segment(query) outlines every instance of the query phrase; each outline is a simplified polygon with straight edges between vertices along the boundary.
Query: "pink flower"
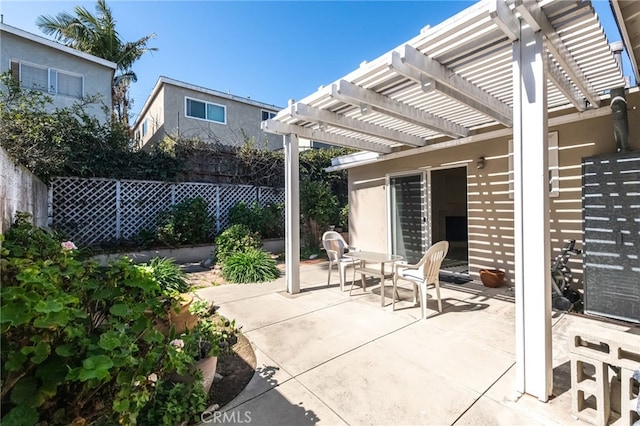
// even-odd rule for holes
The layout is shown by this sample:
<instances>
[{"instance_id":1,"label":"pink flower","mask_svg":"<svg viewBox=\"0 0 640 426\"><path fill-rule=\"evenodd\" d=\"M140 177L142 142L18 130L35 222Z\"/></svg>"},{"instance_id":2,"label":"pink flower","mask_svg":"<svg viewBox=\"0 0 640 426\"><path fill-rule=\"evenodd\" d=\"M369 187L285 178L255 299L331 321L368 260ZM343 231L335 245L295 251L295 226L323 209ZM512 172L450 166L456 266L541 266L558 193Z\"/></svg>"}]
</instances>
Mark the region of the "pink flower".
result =
<instances>
[{"instance_id":1,"label":"pink flower","mask_svg":"<svg viewBox=\"0 0 640 426\"><path fill-rule=\"evenodd\" d=\"M180 352L184 346L184 341L181 339L175 339L170 342L170 345L174 346L178 352Z\"/></svg>"},{"instance_id":2,"label":"pink flower","mask_svg":"<svg viewBox=\"0 0 640 426\"><path fill-rule=\"evenodd\" d=\"M77 249L77 248L73 242L71 241L61 242L61 246L64 251L69 251Z\"/></svg>"}]
</instances>

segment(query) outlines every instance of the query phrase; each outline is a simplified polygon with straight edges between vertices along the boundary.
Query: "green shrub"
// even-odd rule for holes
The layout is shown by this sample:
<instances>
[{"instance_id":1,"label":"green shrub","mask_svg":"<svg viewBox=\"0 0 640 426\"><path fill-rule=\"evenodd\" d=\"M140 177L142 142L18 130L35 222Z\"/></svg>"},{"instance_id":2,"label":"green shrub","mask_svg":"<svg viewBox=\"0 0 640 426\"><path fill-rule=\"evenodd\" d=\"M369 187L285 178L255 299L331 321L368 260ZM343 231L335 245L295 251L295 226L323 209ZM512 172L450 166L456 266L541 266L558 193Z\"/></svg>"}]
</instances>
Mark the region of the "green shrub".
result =
<instances>
[{"instance_id":1,"label":"green shrub","mask_svg":"<svg viewBox=\"0 0 640 426\"><path fill-rule=\"evenodd\" d=\"M175 383L166 380L158 381L152 400L144 409L140 416L140 424L153 425L169 425L194 424L200 421L200 415L207 407L207 395L200 379L191 383Z\"/></svg>"},{"instance_id":2,"label":"green shrub","mask_svg":"<svg viewBox=\"0 0 640 426\"><path fill-rule=\"evenodd\" d=\"M235 253L245 251L249 249L256 249L261 248L262 245L260 237L257 233L250 231L245 225L232 225L220 234L215 241L216 246L215 255L216 261L219 262L224 263L228 257Z\"/></svg>"},{"instance_id":3,"label":"green shrub","mask_svg":"<svg viewBox=\"0 0 640 426\"><path fill-rule=\"evenodd\" d=\"M339 215L338 201L336 196L332 192L329 184L321 181L305 181L300 183L300 216L304 223L313 220L322 230L327 229L328 225L334 224L337 222Z\"/></svg>"},{"instance_id":4,"label":"green shrub","mask_svg":"<svg viewBox=\"0 0 640 426\"><path fill-rule=\"evenodd\" d=\"M175 259L169 258L153 257L148 264L142 264L138 266L144 269L150 273L159 285L162 292L166 295L172 295L178 293L185 293L189 291L190 287L189 283L187 282L186 273L175 263Z\"/></svg>"},{"instance_id":5,"label":"green shrub","mask_svg":"<svg viewBox=\"0 0 640 426\"><path fill-rule=\"evenodd\" d=\"M284 204L268 203L265 207L255 202L250 206L243 202L239 202L229 210L229 222L231 225L238 224L245 226L253 232L259 233L262 238L280 238L284 236L284 223L283 218L284 208Z\"/></svg>"},{"instance_id":6,"label":"green shrub","mask_svg":"<svg viewBox=\"0 0 640 426\"><path fill-rule=\"evenodd\" d=\"M340 208L338 226L341 226L346 233L348 230L349 208L349 204L347 204Z\"/></svg>"},{"instance_id":7,"label":"green shrub","mask_svg":"<svg viewBox=\"0 0 640 426\"><path fill-rule=\"evenodd\" d=\"M78 250L71 241L62 242L56 234L33 226L27 214L18 214L16 222L1 238L0 282L1 315L0 320L0 367L2 387L2 425L62 424L81 417L91 424L135 424L140 412L157 398L156 383L167 380L173 372L185 375L198 357L217 352L227 337L210 322L204 322L179 338L164 335L153 326L166 317L168 309L178 307L172 298L160 300L161 289L151 272L136 266L128 258L122 258L103 267L92 261L80 260ZM173 420L198 414L201 404L196 400L176 400Z\"/></svg>"},{"instance_id":8,"label":"green shrub","mask_svg":"<svg viewBox=\"0 0 640 426\"><path fill-rule=\"evenodd\" d=\"M229 282L238 283L255 283L259 282L272 281L280 276L280 272L275 262L268 253L257 249L249 249L242 252L237 252L226 259L223 264L222 270L223 278Z\"/></svg>"},{"instance_id":9,"label":"green shrub","mask_svg":"<svg viewBox=\"0 0 640 426\"><path fill-rule=\"evenodd\" d=\"M205 200L201 197L187 198L181 202L172 206L167 210L160 212L157 217L157 225L156 234L157 240L164 244L173 247L186 244L197 244L209 242L213 233L214 219L207 211L208 206Z\"/></svg>"},{"instance_id":10,"label":"green shrub","mask_svg":"<svg viewBox=\"0 0 640 426\"><path fill-rule=\"evenodd\" d=\"M55 176L101 177L127 179L175 180L184 166L184 161L158 149L134 151L131 146L128 126L111 121L101 122L86 106L106 106L99 96L86 96L69 106L54 108L53 98L38 90L23 89L8 71L0 74L0 144L15 161L25 167L48 184Z\"/></svg>"}]
</instances>

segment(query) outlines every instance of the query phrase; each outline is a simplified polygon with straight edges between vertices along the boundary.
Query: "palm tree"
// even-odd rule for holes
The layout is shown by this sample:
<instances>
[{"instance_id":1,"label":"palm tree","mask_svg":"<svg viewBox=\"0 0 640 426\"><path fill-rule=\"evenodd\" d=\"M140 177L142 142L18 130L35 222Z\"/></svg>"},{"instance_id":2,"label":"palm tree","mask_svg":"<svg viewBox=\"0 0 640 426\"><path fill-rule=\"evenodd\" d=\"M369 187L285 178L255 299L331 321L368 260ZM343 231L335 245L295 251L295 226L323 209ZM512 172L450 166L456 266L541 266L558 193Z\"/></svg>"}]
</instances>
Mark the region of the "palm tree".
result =
<instances>
[{"instance_id":1,"label":"palm tree","mask_svg":"<svg viewBox=\"0 0 640 426\"><path fill-rule=\"evenodd\" d=\"M156 33L145 36L134 42L123 42L115 28L116 24L111 10L107 5L105 0L97 0L95 15L89 12L86 8L79 6L74 7L75 16L67 12L61 12L56 17L42 15L37 18L36 23L43 32L70 47L116 63L117 69L112 86L112 116L128 128L128 115L131 104L128 94L128 89L131 82L136 82L137 78L131 67L145 52L154 51L158 49L147 46L148 42L156 37Z\"/></svg>"}]
</instances>

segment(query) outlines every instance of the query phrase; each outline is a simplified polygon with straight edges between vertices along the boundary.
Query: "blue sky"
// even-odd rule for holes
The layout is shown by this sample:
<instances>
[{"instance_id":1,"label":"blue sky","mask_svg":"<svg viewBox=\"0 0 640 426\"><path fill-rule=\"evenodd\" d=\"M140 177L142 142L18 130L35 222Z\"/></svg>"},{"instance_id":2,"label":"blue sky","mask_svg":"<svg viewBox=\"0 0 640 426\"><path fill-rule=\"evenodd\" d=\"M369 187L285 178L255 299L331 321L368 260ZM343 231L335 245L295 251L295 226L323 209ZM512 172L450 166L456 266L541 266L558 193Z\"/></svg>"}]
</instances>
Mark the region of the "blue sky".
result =
<instances>
[{"instance_id":1,"label":"blue sky","mask_svg":"<svg viewBox=\"0 0 640 426\"><path fill-rule=\"evenodd\" d=\"M132 41L154 32L158 36L148 44L160 50L147 54L133 66L139 80L131 88L134 120L160 75L212 89L223 91L281 107L286 106L288 99L299 100L314 92L318 87L332 82L357 68L363 60L370 61L417 35L425 25L433 26L476 2L458 0L438 1L148 1L107 0L117 22L117 28L123 40ZM34 22L39 15L56 15L61 11L73 12L73 7L80 4L94 13L95 1L48 1L2 0L0 8L5 23L39 35L43 35ZM594 4L610 42L621 40L607 0L594 0ZM631 74L631 67L625 64L625 74Z\"/></svg>"}]
</instances>

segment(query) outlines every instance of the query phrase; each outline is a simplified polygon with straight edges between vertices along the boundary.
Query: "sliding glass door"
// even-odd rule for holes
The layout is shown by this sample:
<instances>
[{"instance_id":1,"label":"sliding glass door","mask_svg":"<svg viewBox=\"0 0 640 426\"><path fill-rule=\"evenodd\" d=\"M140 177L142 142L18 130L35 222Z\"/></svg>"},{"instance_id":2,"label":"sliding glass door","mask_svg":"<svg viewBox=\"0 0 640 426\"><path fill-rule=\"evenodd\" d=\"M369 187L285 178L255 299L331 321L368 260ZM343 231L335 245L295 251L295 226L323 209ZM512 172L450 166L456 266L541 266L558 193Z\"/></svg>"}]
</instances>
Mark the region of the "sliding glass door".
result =
<instances>
[{"instance_id":1,"label":"sliding glass door","mask_svg":"<svg viewBox=\"0 0 640 426\"><path fill-rule=\"evenodd\" d=\"M407 262L414 263L421 259L426 245L426 222L425 181L423 173L389 177L389 208L391 253L402 255Z\"/></svg>"}]
</instances>

